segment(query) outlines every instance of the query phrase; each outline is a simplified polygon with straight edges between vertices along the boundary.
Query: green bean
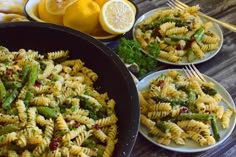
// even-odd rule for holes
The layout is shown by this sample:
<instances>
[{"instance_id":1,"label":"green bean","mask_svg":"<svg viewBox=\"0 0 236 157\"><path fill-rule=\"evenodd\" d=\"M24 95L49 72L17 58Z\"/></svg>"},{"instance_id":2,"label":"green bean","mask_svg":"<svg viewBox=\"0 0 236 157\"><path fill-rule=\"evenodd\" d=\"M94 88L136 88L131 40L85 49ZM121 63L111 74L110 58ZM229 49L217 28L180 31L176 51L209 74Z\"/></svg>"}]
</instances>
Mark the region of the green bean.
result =
<instances>
[{"instance_id":1,"label":"green bean","mask_svg":"<svg viewBox=\"0 0 236 157\"><path fill-rule=\"evenodd\" d=\"M29 88L31 88L35 83L37 79L38 75L38 64L36 64L32 66L30 70L28 84Z\"/></svg>"},{"instance_id":2,"label":"green bean","mask_svg":"<svg viewBox=\"0 0 236 157\"><path fill-rule=\"evenodd\" d=\"M198 44L200 42L205 32L206 31L202 28L199 28L194 35L194 37Z\"/></svg>"},{"instance_id":3,"label":"green bean","mask_svg":"<svg viewBox=\"0 0 236 157\"><path fill-rule=\"evenodd\" d=\"M220 136L219 131L217 125L216 119L214 115L213 115L211 120L211 124L214 137L216 141L219 141L220 140Z\"/></svg>"},{"instance_id":4,"label":"green bean","mask_svg":"<svg viewBox=\"0 0 236 157\"><path fill-rule=\"evenodd\" d=\"M0 101L4 100L5 97L7 92L6 91L5 87L1 79L0 80Z\"/></svg>"},{"instance_id":5,"label":"green bean","mask_svg":"<svg viewBox=\"0 0 236 157\"><path fill-rule=\"evenodd\" d=\"M17 97L18 93L17 89L15 89L9 94L8 98L7 96L2 105L2 107L3 109L8 110L11 108L11 104L15 99Z\"/></svg>"},{"instance_id":6,"label":"green bean","mask_svg":"<svg viewBox=\"0 0 236 157\"><path fill-rule=\"evenodd\" d=\"M53 109L49 107L43 106L38 106L37 108L36 106L38 113L43 115L47 118L54 118L52 119L56 118L57 114L57 112Z\"/></svg>"},{"instance_id":7,"label":"green bean","mask_svg":"<svg viewBox=\"0 0 236 157\"><path fill-rule=\"evenodd\" d=\"M20 130L20 128L18 126L14 125L5 125L5 126L0 128L0 136L8 133L14 132Z\"/></svg>"},{"instance_id":8,"label":"green bean","mask_svg":"<svg viewBox=\"0 0 236 157\"><path fill-rule=\"evenodd\" d=\"M190 120L192 119L197 120L201 120L199 121L204 120L211 120L212 118L212 116L208 114L194 113L186 113L179 115L177 118L177 120Z\"/></svg>"},{"instance_id":9,"label":"green bean","mask_svg":"<svg viewBox=\"0 0 236 157\"><path fill-rule=\"evenodd\" d=\"M172 35L169 37L173 40L190 40L190 37L189 36L177 35Z\"/></svg>"},{"instance_id":10,"label":"green bean","mask_svg":"<svg viewBox=\"0 0 236 157\"><path fill-rule=\"evenodd\" d=\"M27 76L30 71L30 65L25 65L23 68L23 73L21 78L23 83L25 82Z\"/></svg>"}]
</instances>

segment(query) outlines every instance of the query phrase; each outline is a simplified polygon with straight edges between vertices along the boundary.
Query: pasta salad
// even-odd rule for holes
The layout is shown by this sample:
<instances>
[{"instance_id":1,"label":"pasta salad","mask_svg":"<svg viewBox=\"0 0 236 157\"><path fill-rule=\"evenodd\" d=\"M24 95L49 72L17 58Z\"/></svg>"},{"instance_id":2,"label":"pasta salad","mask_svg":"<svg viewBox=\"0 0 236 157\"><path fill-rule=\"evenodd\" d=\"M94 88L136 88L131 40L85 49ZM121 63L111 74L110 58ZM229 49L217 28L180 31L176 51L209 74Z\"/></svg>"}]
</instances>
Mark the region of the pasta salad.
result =
<instances>
[{"instance_id":1,"label":"pasta salad","mask_svg":"<svg viewBox=\"0 0 236 157\"><path fill-rule=\"evenodd\" d=\"M168 9L158 10L148 17L143 19L140 23L137 24L135 28L134 35L135 39L139 42L143 50L153 57L162 59L172 63L187 62L193 62L197 60L202 59L206 56L206 53L210 52L219 48L220 39L219 35L211 31L210 29L214 24L211 22L206 22L201 19L198 15L199 6L193 6L183 10L173 9ZM155 50L153 53L154 47L159 47L159 51Z\"/></svg>"},{"instance_id":2,"label":"pasta salad","mask_svg":"<svg viewBox=\"0 0 236 157\"><path fill-rule=\"evenodd\" d=\"M117 123L118 119L115 112L115 100L109 97L108 93L99 93L94 87L94 82L98 79L98 75L86 66L81 59L68 60L69 55L69 51L65 50L50 52L40 55L37 51L21 49L18 51L10 52L6 47L0 47L0 99L1 103L0 112L0 156L32 156L36 157L45 156L49 157L88 156L108 157L112 155L117 139Z\"/></svg>"},{"instance_id":3,"label":"pasta salad","mask_svg":"<svg viewBox=\"0 0 236 157\"><path fill-rule=\"evenodd\" d=\"M141 114L140 119L141 124L148 130L148 135L154 138L156 142L165 145L170 145L171 141L179 145L185 145L188 138L193 141L201 147L213 145L221 139L219 129L225 129L229 128L230 123L233 112L231 109L225 107L219 103L222 99L222 97L214 87L213 82L203 82L196 78L186 78L180 71L170 70L168 72L162 74L150 82L148 87L139 92L140 102L140 110Z\"/></svg>"}]
</instances>

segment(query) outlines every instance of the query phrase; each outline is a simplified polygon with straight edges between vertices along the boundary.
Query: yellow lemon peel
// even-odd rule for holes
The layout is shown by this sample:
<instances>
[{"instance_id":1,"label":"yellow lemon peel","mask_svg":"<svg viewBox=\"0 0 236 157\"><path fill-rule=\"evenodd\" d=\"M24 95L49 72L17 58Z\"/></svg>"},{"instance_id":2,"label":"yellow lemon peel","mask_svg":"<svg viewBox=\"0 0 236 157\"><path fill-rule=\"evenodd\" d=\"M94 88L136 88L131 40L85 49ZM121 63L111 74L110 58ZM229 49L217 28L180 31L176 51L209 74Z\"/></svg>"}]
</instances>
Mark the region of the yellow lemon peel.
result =
<instances>
[{"instance_id":1,"label":"yellow lemon peel","mask_svg":"<svg viewBox=\"0 0 236 157\"><path fill-rule=\"evenodd\" d=\"M53 15L48 12L46 8L46 0L41 0L38 5L38 10L39 18L44 21L47 22L53 23L56 24L62 25L63 21L62 23L62 15Z\"/></svg>"},{"instance_id":2,"label":"yellow lemon peel","mask_svg":"<svg viewBox=\"0 0 236 157\"><path fill-rule=\"evenodd\" d=\"M53 15L63 15L68 7L77 1L78 0L46 0L46 8L49 13Z\"/></svg>"},{"instance_id":3,"label":"yellow lemon peel","mask_svg":"<svg viewBox=\"0 0 236 157\"><path fill-rule=\"evenodd\" d=\"M99 24L99 20L100 8L98 4L92 0L76 0L78 1L68 7L63 17L63 22L64 26L65 26L79 30L82 32L90 34L95 31L97 27Z\"/></svg>"},{"instance_id":4,"label":"yellow lemon peel","mask_svg":"<svg viewBox=\"0 0 236 157\"><path fill-rule=\"evenodd\" d=\"M132 8L128 3L123 0L110 0L104 4L101 10L100 16L99 17L100 23L103 29L109 33L114 34L122 34L129 31L132 27L135 21L135 13Z\"/></svg>"}]
</instances>

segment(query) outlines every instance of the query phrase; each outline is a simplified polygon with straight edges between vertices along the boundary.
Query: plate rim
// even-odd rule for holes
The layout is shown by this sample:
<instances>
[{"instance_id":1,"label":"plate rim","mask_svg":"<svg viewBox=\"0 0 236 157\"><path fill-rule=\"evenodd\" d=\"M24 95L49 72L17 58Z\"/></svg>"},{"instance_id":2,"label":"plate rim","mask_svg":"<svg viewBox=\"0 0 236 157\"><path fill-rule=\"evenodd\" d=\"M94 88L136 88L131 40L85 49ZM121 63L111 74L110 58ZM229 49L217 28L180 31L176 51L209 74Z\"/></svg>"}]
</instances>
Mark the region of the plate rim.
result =
<instances>
[{"instance_id":1,"label":"plate rim","mask_svg":"<svg viewBox=\"0 0 236 157\"><path fill-rule=\"evenodd\" d=\"M211 59L219 53L222 48L224 40L223 32L220 26L216 23L212 21L211 22L213 23L213 27L209 29L211 30L214 29L218 31L214 32L218 35L219 35L220 39L219 46L217 50L215 51L211 51L206 53L212 53L209 57L201 59L199 59L193 62L182 62L176 63L172 62L162 59L153 57L146 52L146 51L141 48L141 51L150 57L162 63L168 64L171 65L180 66L194 64L199 64L207 61ZM136 38L135 35L135 31L136 27L141 21L145 19L145 16L151 16L154 12L167 9L172 9L169 7L160 7L150 10L143 14L136 20L132 29L132 35L134 40L139 43ZM207 21L211 21L209 20L208 20L204 17L200 15L199 16L200 18Z\"/></svg>"},{"instance_id":2,"label":"plate rim","mask_svg":"<svg viewBox=\"0 0 236 157\"><path fill-rule=\"evenodd\" d=\"M227 134L225 135L223 139L217 142L213 145L201 147L200 145L199 148L194 148L188 147L190 148L189 150L185 148L184 150L180 150L183 148L176 148L166 145L160 144L156 142L146 134L142 131L141 127L143 126L140 121L139 128L139 133L147 140L155 145L168 150L177 152L186 153L195 153L205 151L211 149L220 145L227 140L234 130L234 129L236 125L236 116L233 112L231 119L233 119L233 125L227 130L229 130ZM140 80L136 85L137 90L140 91L139 87L142 82L146 80L147 81L149 81L148 85L150 82L152 80L164 73L166 73L170 70L175 70L179 71L183 74L184 74L184 70L183 69L175 68L169 68L171 69L166 69L158 71L152 72L152 73L147 75ZM226 96L225 99L231 103L235 109L236 107L232 97L229 93L224 87L223 85L222 85L214 79L204 74L203 75L206 80L207 80L211 81L223 91ZM227 105L223 102L226 107ZM183 146L186 147L186 145Z\"/></svg>"}]
</instances>

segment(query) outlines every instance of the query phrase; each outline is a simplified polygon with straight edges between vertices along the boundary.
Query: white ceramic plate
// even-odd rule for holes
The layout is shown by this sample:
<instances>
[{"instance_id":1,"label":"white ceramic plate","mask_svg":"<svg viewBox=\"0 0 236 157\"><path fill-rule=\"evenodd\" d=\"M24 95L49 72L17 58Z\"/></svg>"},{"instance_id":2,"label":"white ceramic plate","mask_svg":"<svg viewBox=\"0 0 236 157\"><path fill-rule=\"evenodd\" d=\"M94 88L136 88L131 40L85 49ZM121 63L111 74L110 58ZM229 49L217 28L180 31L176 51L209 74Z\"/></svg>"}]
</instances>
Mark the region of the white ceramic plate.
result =
<instances>
[{"instance_id":1,"label":"white ceramic plate","mask_svg":"<svg viewBox=\"0 0 236 157\"><path fill-rule=\"evenodd\" d=\"M183 57L181 62L175 63L159 58L156 59L159 61L167 64L176 65L181 65L198 64L204 62L210 59L216 55L220 50L222 46L223 42L223 34L221 29L218 24L217 24L213 22L213 27L209 29L211 31L215 33L220 37L219 46L217 50L210 51L204 54L206 55L201 59L197 60L196 60L193 62L188 62L187 59ZM134 34L136 28L138 24L148 17L152 16L155 12L162 10L168 9L168 7L161 7L163 8L158 8L150 11L146 13L139 17L135 23L132 31L134 40L136 40L137 41ZM203 17L200 16L203 21L204 22L209 21ZM142 51L147 54L149 54L143 50Z\"/></svg>"},{"instance_id":2,"label":"white ceramic plate","mask_svg":"<svg viewBox=\"0 0 236 157\"><path fill-rule=\"evenodd\" d=\"M144 125L140 124L139 128L139 132L148 140L154 144L163 148L174 151L181 152L189 153L205 151L209 149L213 148L219 145L225 141L231 134L234 129L236 121L236 117L234 113L230 120L230 124L228 129L223 129L219 124L218 126L221 139L215 144L210 146L201 146L193 141L194 140L187 139L185 145L178 145L173 142L171 142L168 146L157 143L155 138L148 136L148 131L146 127ZM139 91L144 90L148 87L149 83L160 75L164 73L167 73L168 70L165 70L161 71L155 72L147 76L140 81L136 86ZM234 101L230 95L223 86L211 78L205 75L204 74L204 78L208 81L212 81L215 85L215 88L222 96L224 98L235 107ZM228 108L226 104L222 102L219 103L226 108ZM184 75L184 71L180 69L174 69L180 71Z\"/></svg>"}]
</instances>

